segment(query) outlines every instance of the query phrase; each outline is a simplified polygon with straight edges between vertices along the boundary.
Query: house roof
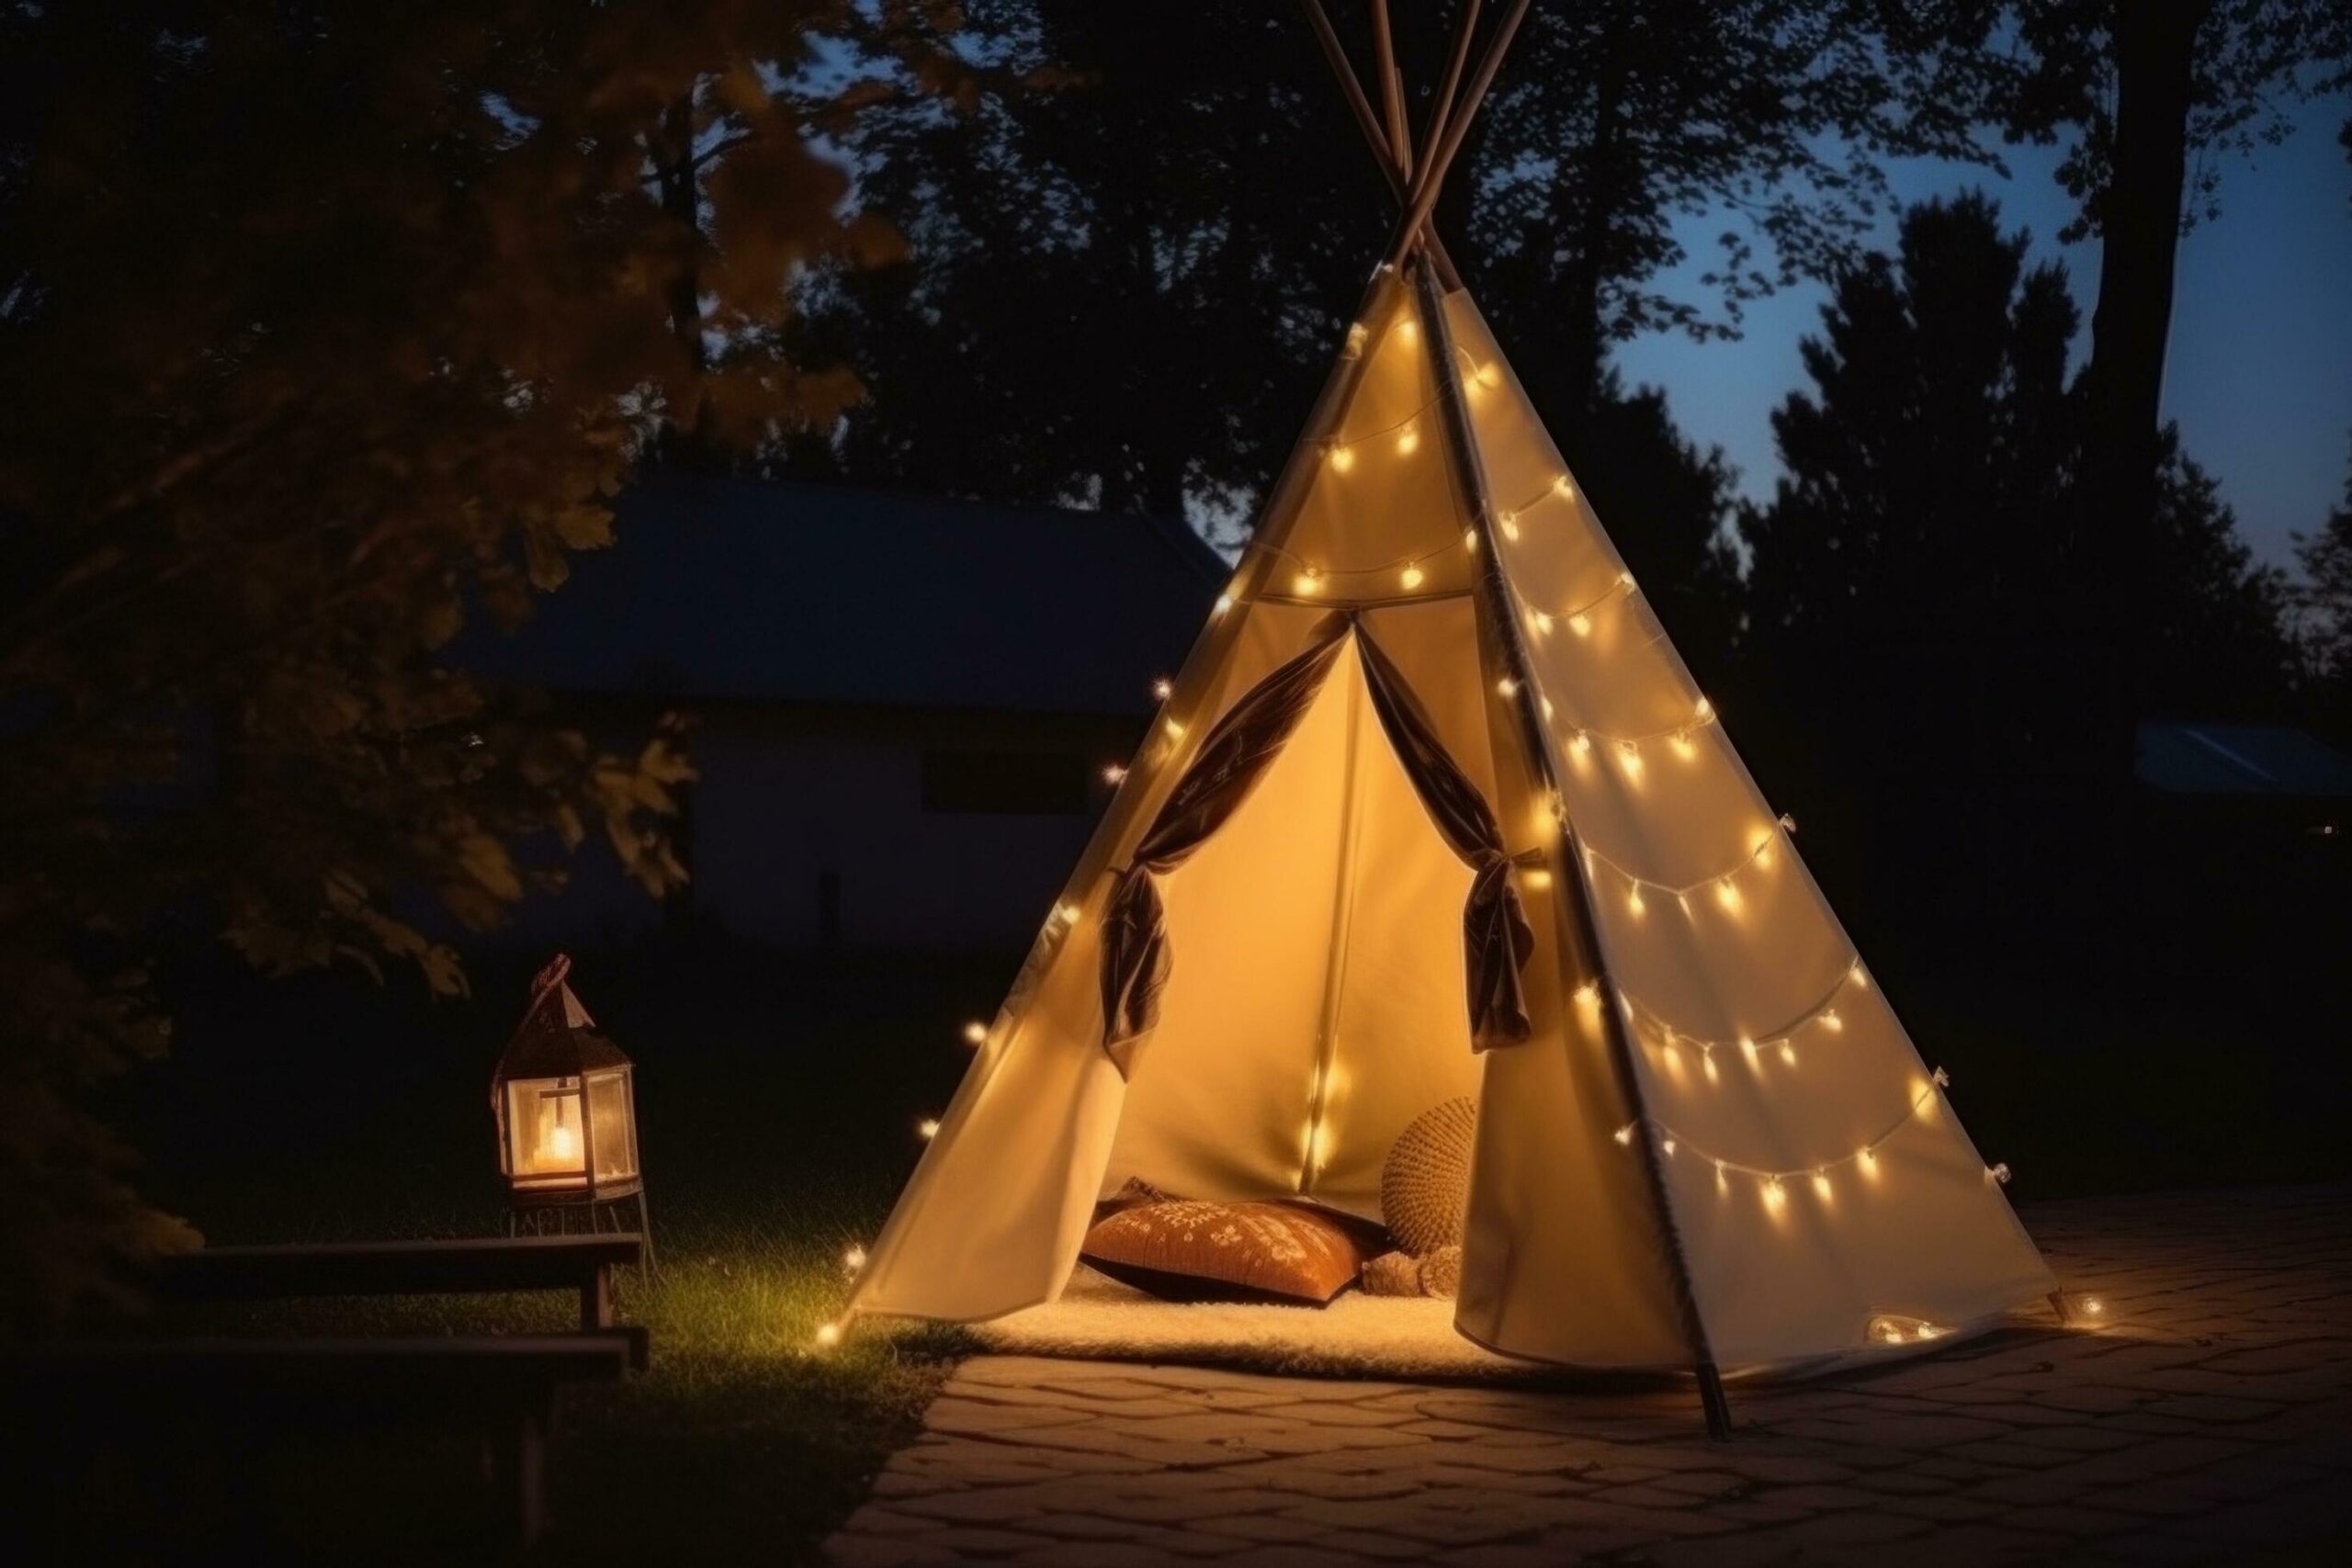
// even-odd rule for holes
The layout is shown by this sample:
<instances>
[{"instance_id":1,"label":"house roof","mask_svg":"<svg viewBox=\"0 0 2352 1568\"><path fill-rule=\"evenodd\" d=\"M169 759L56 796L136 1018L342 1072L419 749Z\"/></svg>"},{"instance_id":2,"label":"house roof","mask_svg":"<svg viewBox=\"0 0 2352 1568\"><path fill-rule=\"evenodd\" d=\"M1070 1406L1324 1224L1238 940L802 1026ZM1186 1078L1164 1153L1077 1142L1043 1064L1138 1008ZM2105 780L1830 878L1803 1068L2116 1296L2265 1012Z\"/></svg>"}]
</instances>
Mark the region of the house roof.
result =
<instances>
[{"instance_id":1,"label":"house roof","mask_svg":"<svg viewBox=\"0 0 2352 1568\"><path fill-rule=\"evenodd\" d=\"M2138 728L2137 774L2143 783L2165 793L2295 797L2352 797L2352 761L2303 730L2278 726L2143 723Z\"/></svg>"},{"instance_id":2,"label":"house roof","mask_svg":"<svg viewBox=\"0 0 2352 1568\"><path fill-rule=\"evenodd\" d=\"M662 478L631 490L616 503L617 544L572 558L572 577L515 634L469 633L457 657L476 674L572 693L1104 714L1148 708L1151 679L1172 671L1189 649L1230 569L1183 523L1060 509L1005 507L867 490L727 479Z\"/></svg>"}]
</instances>

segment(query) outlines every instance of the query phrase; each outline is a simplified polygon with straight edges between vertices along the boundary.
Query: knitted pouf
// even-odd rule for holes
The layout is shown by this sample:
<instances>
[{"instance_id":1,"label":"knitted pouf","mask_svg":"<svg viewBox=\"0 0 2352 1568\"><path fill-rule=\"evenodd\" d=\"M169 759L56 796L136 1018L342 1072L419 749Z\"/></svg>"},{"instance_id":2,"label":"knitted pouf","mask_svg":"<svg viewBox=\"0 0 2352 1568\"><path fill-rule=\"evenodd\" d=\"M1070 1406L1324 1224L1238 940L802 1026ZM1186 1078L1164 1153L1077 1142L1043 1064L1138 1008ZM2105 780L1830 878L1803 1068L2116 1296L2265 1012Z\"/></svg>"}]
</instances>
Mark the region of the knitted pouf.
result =
<instances>
[{"instance_id":1,"label":"knitted pouf","mask_svg":"<svg viewBox=\"0 0 2352 1568\"><path fill-rule=\"evenodd\" d=\"M1438 1103L1409 1124L1393 1145L1381 1173L1381 1197L1384 1220L1399 1247L1418 1258L1461 1241L1476 1114L1474 1102L1465 1096Z\"/></svg>"},{"instance_id":2,"label":"knitted pouf","mask_svg":"<svg viewBox=\"0 0 2352 1568\"><path fill-rule=\"evenodd\" d=\"M1369 1259L1363 1267L1360 1283L1364 1293L1372 1296L1393 1297L1418 1296L1423 1294L1419 1261L1405 1252L1389 1252Z\"/></svg>"},{"instance_id":3,"label":"knitted pouf","mask_svg":"<svg viewBox=\"0 0 2352 1568\"><path fill-rule=\"evenodd\" d=\"M1457 1296L1461 1279L1462 1249L1459 1245L1450 1245L1434 1249L1419 1261L1420 1293L1426 1296L1451 1300Z\"/></svg>"}]
</instances>

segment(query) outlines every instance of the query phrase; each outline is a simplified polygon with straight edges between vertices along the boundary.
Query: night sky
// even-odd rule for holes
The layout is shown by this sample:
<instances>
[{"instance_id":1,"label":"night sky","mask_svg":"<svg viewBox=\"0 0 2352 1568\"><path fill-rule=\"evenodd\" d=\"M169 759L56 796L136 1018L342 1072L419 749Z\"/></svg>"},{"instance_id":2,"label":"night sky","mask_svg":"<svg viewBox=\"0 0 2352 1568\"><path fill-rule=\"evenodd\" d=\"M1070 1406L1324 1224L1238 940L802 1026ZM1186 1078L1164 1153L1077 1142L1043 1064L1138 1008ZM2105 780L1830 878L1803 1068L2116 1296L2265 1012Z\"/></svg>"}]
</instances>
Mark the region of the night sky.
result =
<instances>
[{"instance_id":1,"label":"night sky","mask_svg":"<svg viewBox=\"0 0 2352 1568\"><path fill-rule=\"evenodd\" d=\"M2335 137L2346 107L2336 99L2301 107L2295 133L2282 145L2223 164L2221 219L2198 226L2182 245L2165 393L2165 415L2179 422L2188 453L2217 477L2249 543L2264 561L2292 565L2291 533L2315 530L2342 496L2352 449L2352 168ZM1719 444L1740 470L1745 493L1767 497L1779 472L1768 415L1791 389L1805 384L1797 354L1799 338L1818 331L1825 288L1808 284L1750 307L1743 341L1702 344L1654 333L1623 347L1616 359L1630 381L1663 385L1677 420L1701 444ZM2034 259L2063 258L2084 317L2076 359L2086 354L2098 265L2096 242L2061 247L2054 238L2072 214L2072 202L2052 178L2059 149L2007 148L2010 175L1918 161L1893 171L1898 195L1907 202L1979 186L1999 199L2005 229L2030 231ZM1724 223L1713 216L1685 225L1689 299L1705 296L1695 283Z\"/></svg>"}]
</instances>

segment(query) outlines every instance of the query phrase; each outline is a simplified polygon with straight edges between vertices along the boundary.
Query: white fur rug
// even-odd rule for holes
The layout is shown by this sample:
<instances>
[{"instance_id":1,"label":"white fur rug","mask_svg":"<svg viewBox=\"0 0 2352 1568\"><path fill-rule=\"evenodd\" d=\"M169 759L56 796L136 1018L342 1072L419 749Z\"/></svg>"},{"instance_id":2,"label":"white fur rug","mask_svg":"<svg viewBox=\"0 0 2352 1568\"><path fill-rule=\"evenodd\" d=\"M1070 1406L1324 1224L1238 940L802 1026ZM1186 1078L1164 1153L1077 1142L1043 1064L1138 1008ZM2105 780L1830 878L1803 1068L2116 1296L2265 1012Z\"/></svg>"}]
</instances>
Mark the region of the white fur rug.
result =
<instances>
[{"instance_id":1,"label":"white fur rug","mask_svg":"<svg viewBox=\"0 0 2352 1568\"><path fill-rule=\"evenodd\" d=\"M1179 1303L1160 1301L1080 1266L1059 1300L970 1327L975 1337L997 1353L1078 1359L1213 1364L1270 1373L1393 1381L1453 1380L1550 1382L1559 1371L1499 1356L1462 1337L1453 1326L1453 1301L1368 1296L1351 1289L1323 1308L1226 1303Z\"/></svg>"}]
</instances>

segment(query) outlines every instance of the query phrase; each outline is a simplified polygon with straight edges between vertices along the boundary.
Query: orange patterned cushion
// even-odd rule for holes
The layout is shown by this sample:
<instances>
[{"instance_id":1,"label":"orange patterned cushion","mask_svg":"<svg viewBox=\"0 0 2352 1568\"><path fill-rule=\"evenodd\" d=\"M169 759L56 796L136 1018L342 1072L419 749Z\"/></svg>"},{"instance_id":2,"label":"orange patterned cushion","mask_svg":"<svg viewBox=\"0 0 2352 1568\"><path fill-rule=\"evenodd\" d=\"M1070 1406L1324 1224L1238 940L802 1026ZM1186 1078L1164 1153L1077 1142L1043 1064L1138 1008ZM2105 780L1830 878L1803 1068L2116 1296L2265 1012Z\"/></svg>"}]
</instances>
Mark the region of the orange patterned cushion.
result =
<instances>
[{"instance_id":1,"label":"orange patterned cushion","mask_svg":"<svg viewBox=\"0 0 2352 1568\"><path fill-rule=\"evenodd\" d=\"M1232 1203L1177 1199L1123 1210L1093 1225L1082 1248L1083 1260L1116 1279L1167 1300L1269 1299L1324 1304L1357 1278L1365 1254L1350 1226L1331 1216L1304 1205L1267 1201Z\"/></svg>"}]
</instances>

